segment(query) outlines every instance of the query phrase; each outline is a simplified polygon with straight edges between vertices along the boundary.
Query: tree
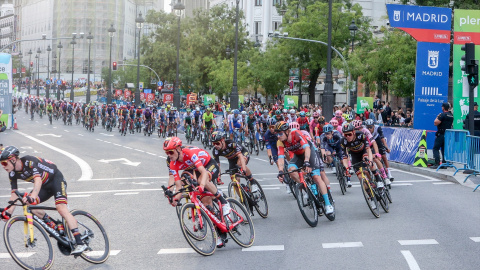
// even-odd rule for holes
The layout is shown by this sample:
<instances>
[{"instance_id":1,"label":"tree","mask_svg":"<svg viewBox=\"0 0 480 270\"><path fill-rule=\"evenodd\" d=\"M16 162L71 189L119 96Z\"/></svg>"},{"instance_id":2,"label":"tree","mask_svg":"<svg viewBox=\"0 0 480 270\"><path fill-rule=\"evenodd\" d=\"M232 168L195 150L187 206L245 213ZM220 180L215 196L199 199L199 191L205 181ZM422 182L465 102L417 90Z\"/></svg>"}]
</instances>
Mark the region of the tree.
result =
<instances>
[{"instance_id":1,"label":"tree","mask_svg":"<svg viewBox=\"0 0 480 270\"><path fill-rule=\"evenodd\" d=\"M426 6L447 7L452 7L456 9L478 9L479 7L479 0L471 0L453 1L453 6L451 6L451 0L401 0L402 5L403 4L412 4L420 6Z\"/></svg>"}]
</instances>

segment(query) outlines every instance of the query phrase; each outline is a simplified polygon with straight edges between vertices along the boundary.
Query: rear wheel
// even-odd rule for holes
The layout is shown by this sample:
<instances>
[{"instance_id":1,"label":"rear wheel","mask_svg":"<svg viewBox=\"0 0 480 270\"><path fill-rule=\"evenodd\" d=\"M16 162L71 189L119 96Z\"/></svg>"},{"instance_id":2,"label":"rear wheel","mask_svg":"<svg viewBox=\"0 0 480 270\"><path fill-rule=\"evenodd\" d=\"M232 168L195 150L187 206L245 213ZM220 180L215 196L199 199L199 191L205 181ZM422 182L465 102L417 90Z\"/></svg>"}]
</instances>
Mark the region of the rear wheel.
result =
<instances>
[{"instance_id":1,"label":"rear wheel","mask_svg":"<svg viewBox=\"0 0 480 270\"><path fill-rule=\"evenodd\" d=\"M235 181L233 181L229 183L228 188L228 196L236 200L242 204L243 205L244 205L250 216L251 213L250 206L242 188L239 182Z\"/></svg>"},{"instance_id":2,"label":"rear wheel","mask_svg":"<svg viewBox=\"0 0 480 270\"><path fill-rule=\"evenodd\" d=\"M266 218L268 215L268 204L267 199L263 190L259 183L254 179L251 181L249 181L249 186L251 191L255 185L258 188L256 192L252 193L252 198L255 202L256 203L254 206L257 211L262 218Z\"/></svg>"},{"instance_id":3,"label":"rear wheel","mask_svg":"<svg viewBox=\"0 0 480 270\"><path fill-rule=\"evenodd\" d=\"M183 206L181 210L179 219L182 232L188 243L195 251L202 255L207 256L211 255L215 252L216 248L216 244L217 236L215 230L211 221L205 212L201 208L197 209L193 203L188 203Z\"/></svg>"},{"instance_id":4,"label":"rear wheel","mask_svg":"<svg viewBox=\"0 0 480 270\"><path fill-rule=\"evenodd\" d=\"M230 235L235 242L242 247L247 248L252 246L255 238L255 232L253 223L249 214L245 208L241 203L236 200L232 198L227 199L233 211L228 215L224 217L228 226L242 220L233 228L229 232Z\"/></svg>"},{"instance_id":5,"label":"rear wheel","mask_svg":"<svg viewBox=\"0 0 480 270\"><path fill-rule=\"evenodd\" d=\"M345 194L347 190L346 187L346 179L343 165L338 162L336 162L336 166L337 178L339 182L340 188L343 196Z\"/></svg>"},{"instance_id":6,"label":"rear wheel","mask_svg":"<svg viewBox=\"0 0 480 270\"><path fill-rule=\"evenodd\" d=\"M312 227L316 227L318 223L318 215L317 208L314 202L313 194L301 183L297 183L295 190L297 203L299 207L301 213L308 225Z\"/></svg>"}]
</instances>

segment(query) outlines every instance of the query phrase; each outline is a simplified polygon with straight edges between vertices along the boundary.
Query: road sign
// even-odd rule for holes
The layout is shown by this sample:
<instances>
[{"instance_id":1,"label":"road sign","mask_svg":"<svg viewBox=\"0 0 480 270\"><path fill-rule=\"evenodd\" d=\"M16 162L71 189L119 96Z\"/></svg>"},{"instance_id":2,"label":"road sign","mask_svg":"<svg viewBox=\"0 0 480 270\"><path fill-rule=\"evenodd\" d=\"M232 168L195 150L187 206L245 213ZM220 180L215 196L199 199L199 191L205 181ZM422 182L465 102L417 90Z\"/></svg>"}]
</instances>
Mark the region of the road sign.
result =
<instances>
[{"instance_id":1,"label":"road sign","mask_svg":"<svg viewBox=\"0 0 480 270\"><path fill-rule=\"evenodd\" d=\"M162 87L163 86L163 82L162 81L158 81L157 84L157 86Z\"/></svg>"},{"instance_id":2,"label":"road sign","mask_svg":"<svg viewBox=\"0 0 480 270\"><path fill-rule=\"evenodd\" d=\"M57 83L57 85L62 85L62 81L60 80L58 80Z\"/></svg>"},{"instance_id":3,"label":"road sign","mask_svg":"<svg viewBox=\"0 0 480 270\"><path fill-rule=\"evenodd\" d=\"M46 80L46 84L49 85L51 84L51 81L50 80Z\"/></svg>"},{"instance_id":4,"label":"road sign","mask_svg":"<svg viewBox=\"0 0 480 270\"><path fill-rule=\"evenodd\" d=\"M139 82L139 88L142 89L144 88L144 83L143 82Z\"/></svg>"}]
</instances>

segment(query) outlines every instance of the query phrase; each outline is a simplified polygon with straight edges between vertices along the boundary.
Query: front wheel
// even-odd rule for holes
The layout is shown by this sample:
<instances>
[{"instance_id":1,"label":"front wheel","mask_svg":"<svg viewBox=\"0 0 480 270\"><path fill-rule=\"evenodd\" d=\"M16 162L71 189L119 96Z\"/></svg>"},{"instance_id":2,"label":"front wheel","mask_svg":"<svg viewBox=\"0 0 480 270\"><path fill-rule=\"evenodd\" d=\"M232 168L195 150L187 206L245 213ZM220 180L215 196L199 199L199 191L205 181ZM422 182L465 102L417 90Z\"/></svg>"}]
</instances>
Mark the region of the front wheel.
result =
<instances>
[{"instance_id":1,"label":"front wheel","mask_svg":"<svg viewBox=\"0 0 480 270\"><path fill-rule=\"evenodd\" d=\"M109 240L105 230L99 221L92 215L85 211L79 210L74 210L71 212L77 221L79 232L84 243L88 246L87 250L80 255L83 259L91 263L98 264L105 262L109 256ZM69 238L73 241L75 241L75 239L71 233L70 229L65 225L65 230L68 234Z\"/></svg>"},{"instance_id":2,"label":"front wheel","mask_svg":"<svg viewBox=\"0 0 480 270\"><path fill-rule=\"evenodd\" d=\"M251 209L249 204L242 187L240 183L236 181L233 181L229 183L228 188L228 196L236 200L246 207L246 211L247 209L249 216L251 213Z\"/></svg>"},{"instance_id":3,"label":"front wheel","mask_svg":"<svg viewBox=\"0 0 480 270\"><path fill-rule=\"evenodd\" d=\"M33 220L33 242L28 235L25 235L24 228L28 222L25 216L14 216L7 221L4 228L4 237L6 248L12 257L19 266L25 269L49 269L52 267L54 260L54 254L51 242L45 230L41 227L37 221Z\"/></svg>"},{"instance_id":4,"label":"front wheel","mask_svg":"<svg viewBox=\"0 0 480 270\"><path fill-rule=\"evenodd\" d=\"M255 189L255 186L257 190L254 192L252 192L252 199L254 200L255 204L254 206L257 211L262 218L266 218L268 215L268 204L267 199L263 190L259 183L254 179L250 182L250 189L251 191Z\"/></svg>"},{"instance_id":5,"label":"front wheel","mask_svg":"<svg viewBox=\"0 0 480 270\"><path fill-rule=\"evenodd\" d=\"M194 203L187 203L181 209L179 218L180 222L181 229L184 236L188 243L195 251L204 256L208 256L213 254L216 249L216 243L217 237L216 232L211 221L202 208L197 209Z\"/></svg>"},{"instance_id":6,"label":"front wheel","mask_svg":"<svg viewBox=\"0 0 480 270\"><path fill-rule=\"evenodd\" d=\"M255 232L253 222L250 216L245 208L241 203L236 200L232 198L227 199L232 209L232 213L224 217L228 225L233 224L239 222L236 226L229 231L229 233L233 240L239 245L244 248L252 247L255 237Z\"/></svg>"},{"instance_id":7,"label":"front wheel","mask_svg":"<svg viewBox=\"0 0 480 270\"><path fill-rule=\"evenodd\" d=\"M360 183L363 195L370 210L375 217L378 218L380 217L379 210L379 204L373 190L373 187L367 183L365 178L362 178Z\"/></svg>"},{"instance_id":8,"label":"front wheel","mask_svg":"<svg viewBox=\"0 0 480 270\"><path fill-rule=\"evenodd\" d=\"M298 183L295 189L296 199L301 213L308 225L312 227L316 227L318 223L318 215L317 208L314 201L313 195L302 183Z\"/></svg>"}]
</instances>

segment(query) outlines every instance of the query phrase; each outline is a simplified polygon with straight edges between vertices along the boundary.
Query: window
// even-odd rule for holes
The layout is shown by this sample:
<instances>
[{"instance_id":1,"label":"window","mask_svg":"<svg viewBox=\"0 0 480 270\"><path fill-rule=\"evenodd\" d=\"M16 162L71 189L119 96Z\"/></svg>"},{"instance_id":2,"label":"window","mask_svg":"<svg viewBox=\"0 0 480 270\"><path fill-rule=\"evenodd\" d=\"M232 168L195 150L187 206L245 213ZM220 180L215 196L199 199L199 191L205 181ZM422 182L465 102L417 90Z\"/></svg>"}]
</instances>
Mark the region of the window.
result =
<instances>
[{"instance_id":1,"label":"window","mask_svg":"<svg viewBox=\"0 0 480 270\"><path fill-rule=\"evenodd\" d=\"M278 6L276 5L281 6L282 5L282 1L280 0L273 0L273 6Z\"/></svg>"},{"instance_id":2,"label":"window","mask_svg":"<svg viewBox=\"0 0 480 270\"><path fill-rule=\"evenodd\" d=\"M262 33L261 28L261 23L263 22L259 21L256 21L254 25L255 25L255 35L260 35Z\"/></svg>"},{"instance_id":3,"label":"window","mask_svg":"<svg viewBox=\"0 0 480 270\"><path fill-rule=\"evenodd\" d=\"M275 31L279 30L281 23L282 22L278 22L274 21L273 24L273 28L272 26L273 31Z\"/></svg>"},{"instance_id":4,"label":"window","mask_svg":"<svg viewBox=\"0 0 480 270\"><path fill-rule=\"evenodd\" d=\"M262 0L255 0L255 6L262 6Z\"/></svg>"}]
</instances>

